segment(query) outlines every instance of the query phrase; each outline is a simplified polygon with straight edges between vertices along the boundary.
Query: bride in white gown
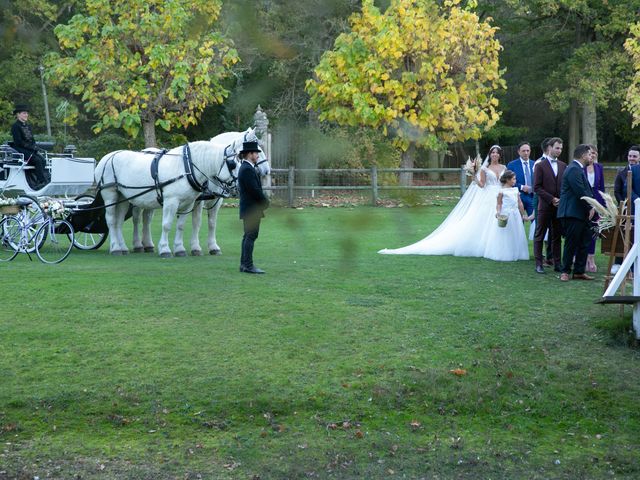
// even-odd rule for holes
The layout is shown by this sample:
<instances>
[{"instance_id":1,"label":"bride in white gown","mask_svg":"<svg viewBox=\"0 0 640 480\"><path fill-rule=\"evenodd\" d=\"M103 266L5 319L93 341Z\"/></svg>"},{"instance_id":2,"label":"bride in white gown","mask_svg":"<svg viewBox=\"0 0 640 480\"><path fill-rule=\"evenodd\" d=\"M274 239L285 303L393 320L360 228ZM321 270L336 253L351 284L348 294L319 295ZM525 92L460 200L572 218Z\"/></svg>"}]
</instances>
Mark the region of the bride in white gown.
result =
<instances>
[{"instance_id":1,"label":"bride in white gown","mask_svg":"<svg viewBox=\"0 0 640 480\"><path fill-rule=\"evenodd\" d=\"M490 150L475 180L469 187L456 206L438 228L425 238L413 244L397 249L382 249L378 253L384 254L445 255L451 255L463 257L481 257L492 258L494 249L505 249L505 245L488 245L492 230L499 228L495 217L497 197L501 189L500 177L507 168L500 163L502 155L502 149L495 144Z\"/></svg>"}]
</instances>

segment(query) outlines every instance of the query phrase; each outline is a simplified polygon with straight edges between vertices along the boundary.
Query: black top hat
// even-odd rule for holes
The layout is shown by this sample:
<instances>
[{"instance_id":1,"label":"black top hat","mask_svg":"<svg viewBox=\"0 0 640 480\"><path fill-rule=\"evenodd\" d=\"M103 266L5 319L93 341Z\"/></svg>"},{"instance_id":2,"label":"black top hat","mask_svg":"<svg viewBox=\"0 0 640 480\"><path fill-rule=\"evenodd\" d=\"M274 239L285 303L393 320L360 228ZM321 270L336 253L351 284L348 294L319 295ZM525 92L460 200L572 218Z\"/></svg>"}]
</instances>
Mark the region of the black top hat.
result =
<instances>
[{"instance_id":1,"label":"black top hat","mask_svg":"<svg viewBox=\"0 0 640 480\"><path fill-rule=\"evenodd\" d=\"M13 111L13 115L14 115L21 112L29 112L29 106L25 104L16 104L14 109Z\"/></svg>"},{"instance_id":2,"label":"black top hat","mask_svg":"<svg viewBox=\"0 0 640 480\"><path fill-rule=\"evenodd\" d=\"M254 152L260 152L260 149L258 145L258 142L252 141L248 142L243 142L243 147L241 151L239 152L240 154Z\"/></svg>"}]
</instances>

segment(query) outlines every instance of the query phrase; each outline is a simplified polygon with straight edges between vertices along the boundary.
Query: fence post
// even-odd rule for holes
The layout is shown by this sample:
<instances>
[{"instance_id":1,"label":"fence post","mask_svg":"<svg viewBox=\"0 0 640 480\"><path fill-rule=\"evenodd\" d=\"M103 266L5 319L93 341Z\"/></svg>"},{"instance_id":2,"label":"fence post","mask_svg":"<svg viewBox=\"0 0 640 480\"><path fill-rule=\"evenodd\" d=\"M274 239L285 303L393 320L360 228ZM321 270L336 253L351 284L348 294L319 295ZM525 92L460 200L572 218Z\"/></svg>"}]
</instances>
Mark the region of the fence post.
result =
<instances>
[{"instance_id":1,"label":"fence post","mask_svg":"<svg viewBox=\"0 0 640 480\"><path fill-rule=\"evenodd\" d=\"M465 194L466 188L466 174L465 170L461 166L460 171L460 192L461 196Z\"/></svg>"},{"instance_id":2,"label":"fence post","mask_svg":"<svg viewBox=\"0 0 640 480\"><path fill-rule=\"evenodd\" d=\"M288 204L291 209L294 205L294 197L295 175L295 168L292 164L289 168L288 181Z\"/></svg>"},{"instance_id":3,"label":"fence post","mask_svg":"<svg viewBox=\"0 0 640 480\"><path fill-rule=\"evenodd\" d=\"M372 202L373 206L377 206L378 196L378 181L377 168L375 165L371 167L371 172L372 194Z\"/></svg>"}]
</instances>

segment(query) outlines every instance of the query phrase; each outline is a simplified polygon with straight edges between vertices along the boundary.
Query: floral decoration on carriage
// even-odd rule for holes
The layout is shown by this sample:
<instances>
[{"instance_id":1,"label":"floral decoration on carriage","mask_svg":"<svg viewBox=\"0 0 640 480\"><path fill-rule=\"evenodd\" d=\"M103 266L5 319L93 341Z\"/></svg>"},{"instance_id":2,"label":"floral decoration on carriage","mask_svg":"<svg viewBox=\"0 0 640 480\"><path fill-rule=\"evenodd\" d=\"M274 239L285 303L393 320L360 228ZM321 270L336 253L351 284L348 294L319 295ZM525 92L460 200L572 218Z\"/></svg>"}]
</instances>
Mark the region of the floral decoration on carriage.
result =
<instances>
[{"instance_id":1,"label":"floral decoration on carriage","mask_svg":"<svg viewBox=\"0 0 640 480\"><path fill-rule=\"evenodd\" d=\"M49 216L55 219L66 219L70 214L70 210L65 207L62 202L55 200L50 200L42 203L42 208L45 213Z\"/></svg>"}]
</instances>

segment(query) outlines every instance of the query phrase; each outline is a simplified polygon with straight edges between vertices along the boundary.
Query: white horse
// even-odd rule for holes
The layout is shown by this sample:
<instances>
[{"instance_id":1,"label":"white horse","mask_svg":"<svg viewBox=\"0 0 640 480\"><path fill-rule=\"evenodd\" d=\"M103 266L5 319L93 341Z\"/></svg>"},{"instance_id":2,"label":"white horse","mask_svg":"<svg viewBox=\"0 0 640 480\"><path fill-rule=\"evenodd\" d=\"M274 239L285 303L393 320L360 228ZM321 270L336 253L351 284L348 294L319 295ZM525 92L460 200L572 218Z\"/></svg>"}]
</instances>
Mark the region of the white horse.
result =
<instances>
[{"instance_id":1,"label":"white horse","mask_svg":"<svg viewBox=\"0 0 640 480\"><path fill-rule=\"evenodd\" d=\"M191 255L198 256L202 255L202 251L199 238L202 220L202 209L206 209L208 213L208 250L211 255L221 255L221 250L217 243L216 234L218 213L224 199L220 196L214 199L197 201L192 211L192 232L190 241ZM135 252L154 252L154 246L150 230L153 211L133 208L133 240ZM224 150L225 159L232 160L241 163L238 155L242 148L244 142L251 141L259 142L254 128L250 128L243 132L226 132L212 138L211 142ZM186 250L184 244L184 226L189 210L184 213L178 212L178 218L174 241L174 252L179 252L181 256ZM270 174L271 170L267 157L261 148L256 166L259 173L262 177ZM142 218L142 239L140 235L140 222ZM156 152L158 149L148 149L144 151Z\"/></svg>"},{"instance_id":2,"label":"white horse","mask_svg":"<svg viewBox=\"0 0 640 480\"><path fill-rule=\"evenodd\" d=\"M199 239L203 208L207 210L208 216L208 250L210 255L217 255L221 254L221 250L217 243L216 235L217 219L218 214L223 202L223 198L218 198L214 200L197 201L192 213L191 255L201 255L201 250ZM255 134L255 129L250 128L243 132L226 132L216 136L211 139L212 143L222 146L225 150L226 157L235 159L238 164L241 162L238 155L242 148L244 142L254 141L260 142ZM258 161L256 167L260 176L265 177L271 173L270 164L263 150L260 148Z\"/></svg>"},{"instance_id":3,"label":"white horse","mask_svg":"<svg viewBox=\"0 0 640 480\"><path fill-rule=\"evenodd\" d=\"M225 159L224 148L207 141L199 141L171 149L162 156L157 163L157 179L153 178L151 170L155 154L148 152L118 151L105 155L97 165L94 175L99 190L105 203L105 213L110 235L110 253L115 254L124 254L129 252L122 234L122 227L129 204L147 211L163 208L162 233L158 246L161 257L171 257L171 252L168 240L168 236L177 212L192 210L195 201L206 185L217 194L226 196L236 180L232 173L236 165L235 159ZM174 246L176 256L184 256L184 247Z\"/></svg>"}]
</instances>

